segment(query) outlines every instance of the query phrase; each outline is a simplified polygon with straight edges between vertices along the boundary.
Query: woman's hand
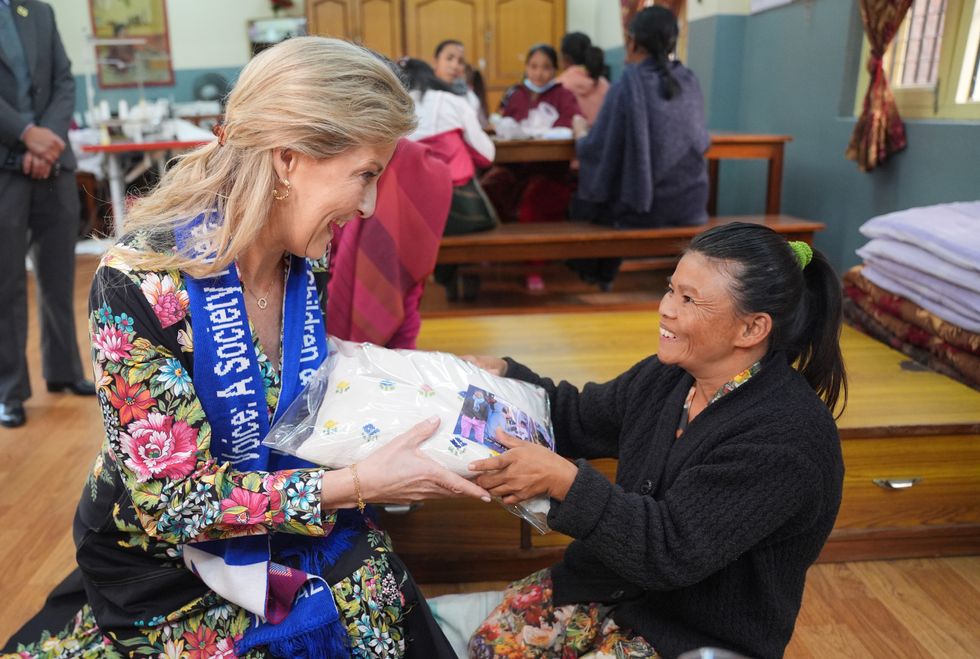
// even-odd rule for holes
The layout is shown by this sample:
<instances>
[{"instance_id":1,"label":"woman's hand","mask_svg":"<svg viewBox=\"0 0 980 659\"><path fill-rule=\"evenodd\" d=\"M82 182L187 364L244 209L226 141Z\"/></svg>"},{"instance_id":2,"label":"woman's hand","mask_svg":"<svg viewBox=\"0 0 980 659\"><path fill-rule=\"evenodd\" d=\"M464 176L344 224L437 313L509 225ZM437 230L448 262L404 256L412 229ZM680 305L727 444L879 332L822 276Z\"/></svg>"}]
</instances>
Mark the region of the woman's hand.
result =
<instances>
[{"instance_id":1,"label":"woman's hand","mask_svg":"<svg viewBox=\"0 0 980 659\"><path fill-rule=\"evenodd\" d=\"M436 497L471 496L489 502L491 497L485 490L472 482L446 469L421 453L420 446L432 435L440 423L437 416L418 424L375 452L357 466L362 498L367 502L388 503L407 503Z\"/></svg>"},{"instance_id":2,"label":"woman's hand","mask_svg":"<svg viewBox=\"0 0 980 659\"><path fill-rule=\"evenodd\" d=\"M472 471L482 473L475 481L496 497L500 497L505 504L515 504L541 494L545 494L558 500L564 500L578 472L576 465L539 444L523 441L498 429L496 433L496 441L510 450L498 456L473 462L467 467Z\"/></svg>"},{"instance_id":3,"label":"woman's hand","mask_svg":"<svg viewBox=\"0 0 980 659\"><path fill-rule=\"evenodd\" d=\"M488 356L460 355L460 358L477 366L494 375L501 376L505 376L508 366L507 362L500 358Z\"/></svg>"},{"instance_id":4,"label":"woman's hand","mask_svg":"<svg viewBox=\"0 0 980 659\"><path fill-rule=\"evenodd\" d=\"M572 125L573 139L577 140L588 134L589 129L588 122L584 116L576 114L572 119Z\"/></svg>"}]
</instances>

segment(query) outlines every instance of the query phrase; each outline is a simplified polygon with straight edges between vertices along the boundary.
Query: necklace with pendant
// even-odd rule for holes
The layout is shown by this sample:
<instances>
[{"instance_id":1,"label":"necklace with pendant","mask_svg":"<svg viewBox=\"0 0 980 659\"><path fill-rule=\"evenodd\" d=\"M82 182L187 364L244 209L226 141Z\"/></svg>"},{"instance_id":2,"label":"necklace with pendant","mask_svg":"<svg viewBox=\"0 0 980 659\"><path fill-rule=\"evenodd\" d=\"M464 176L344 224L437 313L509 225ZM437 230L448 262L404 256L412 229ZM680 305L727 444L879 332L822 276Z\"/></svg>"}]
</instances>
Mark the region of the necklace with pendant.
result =
<instances>
[{"instance_id":1,"label":"necklace with pendant","mask_svg":"<svg viewBox=\"0 0 980 659\"><path fill-rule=\"evenodd\" d=\"M269 304L268 299L275 285L274 283L264 295L258 296L252 291L250 287L246 285L243 279L241 280L242 288L252 296L260 310L265 310ZM283 272L285 272L286 265L286 258L284 254L283 261Z\"/></svg>"}]
</instances>

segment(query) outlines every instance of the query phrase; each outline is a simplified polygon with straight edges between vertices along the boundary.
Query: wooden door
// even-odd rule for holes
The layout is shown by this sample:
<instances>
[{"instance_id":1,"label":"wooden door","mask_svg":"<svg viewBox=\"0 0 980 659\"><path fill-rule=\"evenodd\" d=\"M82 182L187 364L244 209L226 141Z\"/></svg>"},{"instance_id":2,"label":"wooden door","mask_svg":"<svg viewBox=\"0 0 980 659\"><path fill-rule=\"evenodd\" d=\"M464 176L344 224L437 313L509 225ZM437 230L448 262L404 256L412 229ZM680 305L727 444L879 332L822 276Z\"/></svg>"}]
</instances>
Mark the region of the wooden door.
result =
<instances>
[{"instance_id":1,"label":"wooden door","mask_svg":"<svg viewBox=\"0 0 980 659\"><path fill-rule=\"evenodd\" d=\"M350 40L354 40L357 33L354 6L355 0L307 0L307 8L308 30L311 35L328 36Z\"/></svg>"},{"instance_id":2,"label":"wooden door","mask_svg":"<svg viewBox=\"0 0 980 659\"><path fill-rule=\"evenodd\" d=\"M402 39L402 0L359 0L357 10L358 26L355 41L384 55L394 60L402 56L405 52Z\"/></svg>"},{"instance_id":3,"label":"wooden door","mask_svg":"<svg viewBox=\"0 0 980 659\"><path fill-rule=\"evenodd\" d=\"M404 0L405 12L405 42L407 55L432 63L436 46L443 40L452 39L462 42L465 48L467 60L486 75L486 0Z\"/></svg>"},{"instance_id":4,"label":"wooden door","mask_svg":"<svg viewBox=\"0 0 980 659\"><path fill-rule=\"evenodd\" d=\"M547 43L558 49L565 30L566 0L486 0L488 9L488 43L486 77L491 111L495 110L500 96L507 88L523 79L525 56L530 47L539 43Z\"/></svg>"}]
</instances>

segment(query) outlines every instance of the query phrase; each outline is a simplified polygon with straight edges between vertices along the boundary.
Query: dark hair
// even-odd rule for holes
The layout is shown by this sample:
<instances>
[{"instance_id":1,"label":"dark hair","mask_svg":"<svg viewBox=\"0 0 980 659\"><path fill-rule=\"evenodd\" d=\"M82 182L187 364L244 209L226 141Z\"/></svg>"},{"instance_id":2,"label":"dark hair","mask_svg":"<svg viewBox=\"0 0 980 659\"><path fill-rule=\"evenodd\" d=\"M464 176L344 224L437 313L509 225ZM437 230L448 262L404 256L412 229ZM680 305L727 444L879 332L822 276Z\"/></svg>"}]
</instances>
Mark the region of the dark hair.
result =
<instances>
[{"instance_id":1,"label":"dark hair","mask_svg":"<svg viewBox=\"0 0 980 659\"><path fill-rule=\"evenodd\" d=\"M448 84L436 77L433 68L427 63L421 60L409 58L404 58L398 62L400 68L403 81L409 90L418 90L423 97L428 90L452 92L452 88Z\"/></svg>"},{"instance_id":2,"label":"dark hair","mask_svg":"<svg viewBox=\"0 0 980 659\"><path fill-rule=\"evenodd\" d=\"M487 110L486 84L481 72L467 63L464 68L466 75L468 84L479 101L483 115L489 114Z\"/></svg>"},{"instance_id":3,"label":"dark hair","mask_svg":"<svg viewBox=\"0 0 980 659\"><path fill-rule=\"evenodd\" d=\"M558 58L557 53L553 47L547 44L540 43L542 44L537 44L531 47L528 52L525 59L525 64L528 63L533 55L540 52L546 55L551 61L553 68L558 69Z\"/></svg>"},{"instance_id":4,"label":"dark hair","mask_svg":"<svg viewBox=\"0 0 980 659\"><path fill-rule=\"evenodd\" d=\"M443 49L451 45L455 45L457 46L464 47L464 45L461 41L452 39L448 39L442 41L437 45L434 53L434 57L437 58Z\"/></svg>"},{"instance_id":5,"label":"dark hair","mask_svg":"<svg viewBox=\"0 0 980 659\"><path fill-rule=\"evenodd\" d=\"M605 72L606 68L603 50L592 45L591 39L586 34L579 32L573 32L565 35L562 40L560 46L561 53L569 58L573 64L584 66L590 77L597 81Z\"/></svg>"},{"instance_id":6,"label":"dark hair","mask_svg":"<svg viewBox=\"0 0 980 659\"><path fill-rule=\"evenodd\" d=\"M670 72L670 55L675 50L679 33L679 29L676 17L668 8L655 5L642 10L633 18L628 30L635 43L642 47L652 57L661 81L661 96L669 101L680 92L680 85Z\"/></svg>"},{"instance_id":7,"label":"dark hair","mask_svg":"<svg viewBox=\"0 0 980 659\"><path fill-rule=\"evenodd\" d=\"M784 237L764 225L744 223L730 223L715 227L695 237L686 251L733 263L731 291L736 309L741 313L768 313L772 320L767 355L782 351L790 364L796 367L832 412L841 399L840 413L845 408L847 399L846 375L839 344L842 320L842 287L836 273L822 253L814 249L812 260L802 269L797 256Z\"/></svg>"}]
</instances>

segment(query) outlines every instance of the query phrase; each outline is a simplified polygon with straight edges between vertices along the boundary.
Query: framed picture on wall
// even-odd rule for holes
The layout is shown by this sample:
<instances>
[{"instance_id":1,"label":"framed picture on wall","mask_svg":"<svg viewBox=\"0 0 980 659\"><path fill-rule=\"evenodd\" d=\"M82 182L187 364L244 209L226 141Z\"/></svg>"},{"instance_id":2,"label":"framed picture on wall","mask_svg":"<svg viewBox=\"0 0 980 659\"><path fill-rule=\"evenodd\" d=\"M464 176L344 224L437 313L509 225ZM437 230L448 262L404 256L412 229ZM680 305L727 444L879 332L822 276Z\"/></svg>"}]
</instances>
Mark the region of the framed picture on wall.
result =
<instances>
[{"instance_id":1,"label":"framed picture on wall","mask_svg":"<svg viewBox=\"0 0 980 659\"><path fill-rule=\"evenodd\" d=\"M132 87L158 85L173 85L174 79L171 56L165 0L89 0L90 11L94 40L99 86L105 88Z\"/></svg>"}]
</instances>

